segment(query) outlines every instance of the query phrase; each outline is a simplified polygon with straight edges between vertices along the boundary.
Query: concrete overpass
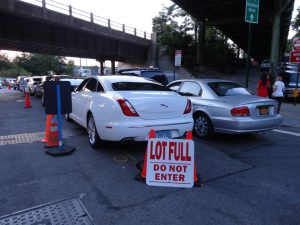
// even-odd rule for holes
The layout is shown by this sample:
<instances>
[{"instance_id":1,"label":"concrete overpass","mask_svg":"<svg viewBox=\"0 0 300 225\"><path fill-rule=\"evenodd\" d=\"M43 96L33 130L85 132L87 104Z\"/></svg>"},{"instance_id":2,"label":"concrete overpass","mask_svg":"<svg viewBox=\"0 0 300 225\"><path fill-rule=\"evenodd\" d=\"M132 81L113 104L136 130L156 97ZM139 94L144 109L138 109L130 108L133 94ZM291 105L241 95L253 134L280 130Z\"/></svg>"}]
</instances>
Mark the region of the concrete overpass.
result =
<instances>
[{"instance_id":1,"label":"concrete overpass","mask_svg":"<svg viewBox=\"0 0 300 225\"><path fill-rule=\"evenodd\" d=\"M134 28L129 27L80 10L49 0L39 0L42 6L39 6L16 0L0 0L0 49L55 55L88 58L92 58L97 60L103 65L104 60L111 60L114 68L114 61L130 63L145 63L152 46L151 36Z\"/></svg>"},{"instance_id":2,"label":"concrete overpass","mask_svg":"<svg viewBox=\"0 0 300 225\"><path fill-rule=\"evenodd\" d=\"M289 28L291 20L294 3L294 0L260 0L259 15L259 19L258 24L252 25L252 46L250 54L253 58L260 60L265 59L269 59L276 64L285 51L286 47ZM198 22L199 27L203 34L205 29L205 25L213 25L225 34L229 38L235 42L235 43L247 53L248 35L249 24L244 22L245 14L245 8L246 0L181 0L171 0L195 18Z\"/></svg>"}]
</instances>

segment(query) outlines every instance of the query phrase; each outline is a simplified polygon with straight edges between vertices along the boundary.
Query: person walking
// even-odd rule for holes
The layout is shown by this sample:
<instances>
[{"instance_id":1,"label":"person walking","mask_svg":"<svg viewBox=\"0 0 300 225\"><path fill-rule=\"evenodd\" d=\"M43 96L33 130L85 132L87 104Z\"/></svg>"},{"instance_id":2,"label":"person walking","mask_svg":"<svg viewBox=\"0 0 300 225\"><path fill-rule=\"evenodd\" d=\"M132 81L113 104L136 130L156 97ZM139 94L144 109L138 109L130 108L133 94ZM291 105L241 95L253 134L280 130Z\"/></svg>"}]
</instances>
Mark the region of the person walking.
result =
<instances>
[{"instance_id":1,"label":"person walking","mask_svg":"<svg viewBox=\"0 0 300 225\"><path fill-rule=\"evenodd\" d=\"M267 74L266 73L262 73L259 81L258 82L256 89L256 92L258 96L262 97L266 97L270 96L268 94L268 87L270 86L270 82L267 77Z\"/></svg>"},{"instance_id":2,"label":"person walking","mask_svg":"<svg viewBox=\"0 0 300 225\"><path fill-rule=\"evenodd\" d=\"M281 105L284 95L285 86L283 82L282 81L282 76L280 75L278 75L276 79L276 81L273 86L273 93L272 95L274 100L278 101L278 106L277 113L281 112L280 111Z\"/></svg>"}]
</instances>

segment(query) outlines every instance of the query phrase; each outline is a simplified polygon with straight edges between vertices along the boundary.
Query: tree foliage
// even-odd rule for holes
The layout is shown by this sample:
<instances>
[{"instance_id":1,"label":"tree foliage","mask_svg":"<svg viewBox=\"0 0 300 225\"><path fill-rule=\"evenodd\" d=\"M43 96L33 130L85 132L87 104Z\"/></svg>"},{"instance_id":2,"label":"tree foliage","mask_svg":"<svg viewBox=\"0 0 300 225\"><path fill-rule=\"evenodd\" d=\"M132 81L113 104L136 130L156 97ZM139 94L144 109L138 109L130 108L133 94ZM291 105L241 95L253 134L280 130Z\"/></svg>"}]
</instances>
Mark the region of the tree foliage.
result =
<instances>
[{"instance_id":1,"label":"tree foliage","mask_svg":"<svg viewBox=\"0 0 300 225\"><path fill-rule=\"evenodd\" d=\"M0 54L0 75L15 77L21 75L45 75L48 71L52 71L56 74L73 74L74 61L69 61L66 65L65 58L60 56L55 56L31 53L22 53L21 55L16 57L11 63L5 54Z\"/></svg>"},{"instance_id":2,"label":"tree foliage","mask_svg":"<svg viewBox=\"0 0 300 225\"><path fill-rule=\"evenodd\" d=\"M182 66L190 70L192 70L198 66L196 60L197 38L196 29L197 23L190 15L174 4L169 7L164 7L157 17L153 18L153 32L157 33L157 44L165 49L165 54L169 55L171 59L174 57L174 53L176 49L183 49ZM206 26L204 53L205 54L204 63L207 65L218 67L223 70L228 65L233 65L236 59L234 50L227 42L227 40L221 32L214 27Z\"/></svg>"},{"instance_id":3,"label":"tree foliage","mask_svg":"<svg viewBox=\"0 0 300 225\"><path fill-rule=\"evenodd\" d=\"M291 23L292 28L295 32L296 31L295 37L299 37L300 35L300 7L297 9L298 13L295 18Z\"/></svg>"}]
</instances>

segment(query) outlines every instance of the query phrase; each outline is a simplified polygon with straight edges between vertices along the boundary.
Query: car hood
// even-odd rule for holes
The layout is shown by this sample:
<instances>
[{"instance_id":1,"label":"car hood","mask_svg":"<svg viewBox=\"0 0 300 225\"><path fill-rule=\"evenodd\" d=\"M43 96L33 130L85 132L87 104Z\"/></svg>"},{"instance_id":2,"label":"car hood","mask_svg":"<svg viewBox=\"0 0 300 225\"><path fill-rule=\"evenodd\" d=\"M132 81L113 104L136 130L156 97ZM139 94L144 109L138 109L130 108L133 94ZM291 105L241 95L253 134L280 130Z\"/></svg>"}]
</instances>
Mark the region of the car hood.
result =
<instances>
[{"instance_id":1,"label":"car hood","mask_svg":"<svg viewBox=\"0 0 300 225\"><path fill-rule=\"evenodd\" d=\"M187 103L187 99L179 95L174 92L164 91L122 91L115 94L114 98L122 98L128 100L142 119L158 119L177 118L182 116L186 107Z\"/></svg>"}]
</instances>

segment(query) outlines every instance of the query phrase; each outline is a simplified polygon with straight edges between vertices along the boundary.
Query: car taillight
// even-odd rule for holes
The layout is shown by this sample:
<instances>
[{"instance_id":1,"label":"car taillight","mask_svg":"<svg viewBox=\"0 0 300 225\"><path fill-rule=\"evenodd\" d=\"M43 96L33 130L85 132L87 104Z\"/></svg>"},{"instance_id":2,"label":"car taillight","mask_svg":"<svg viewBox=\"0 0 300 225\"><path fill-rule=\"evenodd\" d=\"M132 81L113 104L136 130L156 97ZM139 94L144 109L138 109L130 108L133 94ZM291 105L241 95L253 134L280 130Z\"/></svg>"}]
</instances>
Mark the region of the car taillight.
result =
<instances>
[{"instance_id":1,"label":"car taillight","mask_svg":"<svg viewBox=\"0 0 300 225\"><path fill-rule=\"evenodd\" d=\"M250 116L249 108L245 106L241 107L233 108L231 110L231 115L234 116L241 117L245 117Z\"/></svg>"},{"instance_id":2,"label":"car taillight","mask_svg":"<svg viewBox=\"0 0 300 225\"><path fill-rule=\"evenodd\" d=\"M187 114L191 112L192 108L191 100L189 99L187 99L187 104L185 110L183 114Z\"/></svg>"},{"instance_id":3,"label":"car taillight","mask_svg":"<svg viewBox=\"0 0 300 225\"><path fill-rule=\"evenodd\" d=\"M135 117L139 116L138 114L133 107L129 102L128 100L124 99L117 99L117 101L119 104L124 114L124 115L128 116L132 116Z\"/></svg>"}]
</instances>

